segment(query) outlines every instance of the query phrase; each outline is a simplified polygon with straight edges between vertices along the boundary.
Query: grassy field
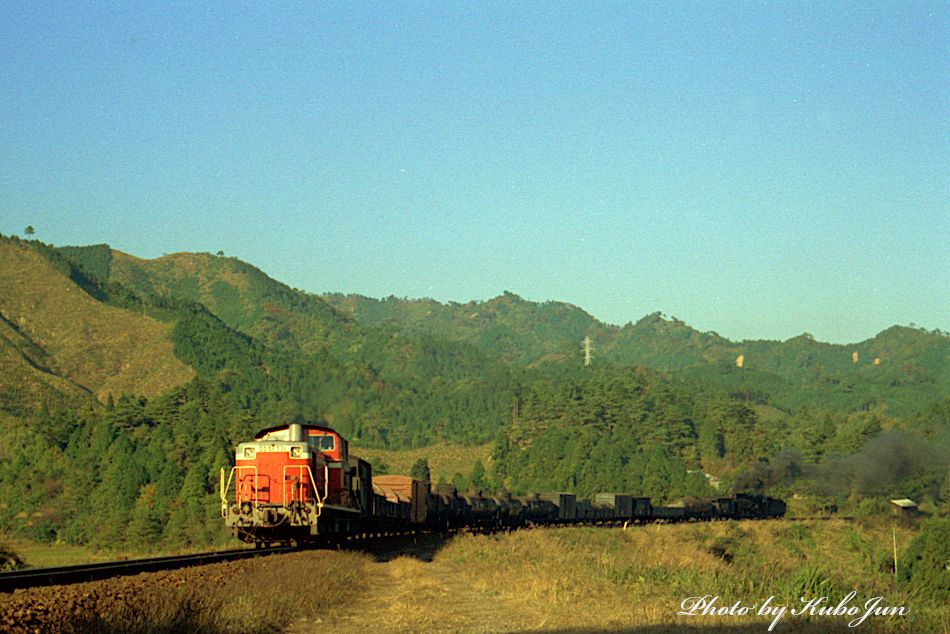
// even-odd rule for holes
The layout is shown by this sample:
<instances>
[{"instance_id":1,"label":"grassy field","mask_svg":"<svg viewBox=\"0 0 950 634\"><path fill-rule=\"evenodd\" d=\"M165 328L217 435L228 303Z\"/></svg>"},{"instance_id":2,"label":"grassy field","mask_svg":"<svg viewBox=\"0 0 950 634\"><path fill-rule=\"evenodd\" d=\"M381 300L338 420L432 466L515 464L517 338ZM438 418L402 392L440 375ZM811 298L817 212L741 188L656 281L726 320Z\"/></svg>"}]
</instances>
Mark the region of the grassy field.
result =
<instances>
[{"instance_id":1,"label":"grassy field","mask_svg":"<svg viewBox=\"0 0 950 634\"><path fill-rule=\"evenodd\" d=\"M857 592L850 605L863 606L867 600L882 595L880 606L905 606L910 613L903 617L872 616L860 626L862 631L950 632L950 616L944 606L929 604L910 595L895 583L892 574L891 524L879 520L862 523L837 521L798 521L728 522L645 526L628 529L579 528L527 531L498 536L464 536L455 540L439 555L455 563L462 577L461 584L515 606L526 631L568 627L594 631L666 626L716 628L755 627L764 632L774 617L735 614L681 616L684 599L714 595L718 607L761 605L772 596L771 605L802 608L801 599L828 597L832 607L852 591ZM850 631L846 623L856 617L791 615L786 611L773 631ZM899 549L911 540L911 528L897 528Z\"/></svg>"},{"instance_id":2,"label":"grassy field","mask_svg":"<svg viewBox=\"0 0 950 634\"><path fill-rule=\"evenodd\" d=\"M203 585L201 591L182 594L159 592L153 597L138 595L140 606L116 611L94 631L154 631L170 620L200 632L285 631L303 634L325 631L356 632L719 632L741 634L772 632L950 632L950 613L945 606L915 595L894 581L892 570L892 536L896 535L899 553L908 544L916 529L881 518L854 522L839 520L729 522L635 526L627 529L594 527L546 528L488 535L460 534L446 540L432 539L388 553L330 552L308 553L264 560L247 577ZM833 608L853 591L856 595L846 604L857 612L851 615L791 614L805 600L827 598L823 606ZM679 615L690 597L715 596L716 614ZM865 613L865 602L882 596L877 608L904 608L904 615L872 614L854 628L847 624ZM757 615L765 601L786 612ZM279 591L293 577L295 593Z\"/></svg>"},{"instance_id":3,"label":"grassy field","mask_svg":"<svg viewBox=\"0 0 950 634\"><path fill-rule=\"evenodd\" d=\"M15 554L28 567L53 567L84 564L115 559L115 553L96 552L86 547L61 544L44 544L3 534L0 538L0 543Z\"/></svg>"},{"instance_id":4,"label":"grassy field","mask_svg":"<svg viewBox=\"0 0 950 634\"><path fill-rule=\"evenodd\" d=\"M140 552L128 550L110 551L83 546L58 543L40 543L10 534L0 534L0 549L14 553L19 560L28 567L56 567L128 559L155 557L166 555L186 554L215 550L211 547L192 547L171 552L162 551ZM245 545L236 541L228 544L226 548L239 548Z\"/></svg>"}]
</instances>

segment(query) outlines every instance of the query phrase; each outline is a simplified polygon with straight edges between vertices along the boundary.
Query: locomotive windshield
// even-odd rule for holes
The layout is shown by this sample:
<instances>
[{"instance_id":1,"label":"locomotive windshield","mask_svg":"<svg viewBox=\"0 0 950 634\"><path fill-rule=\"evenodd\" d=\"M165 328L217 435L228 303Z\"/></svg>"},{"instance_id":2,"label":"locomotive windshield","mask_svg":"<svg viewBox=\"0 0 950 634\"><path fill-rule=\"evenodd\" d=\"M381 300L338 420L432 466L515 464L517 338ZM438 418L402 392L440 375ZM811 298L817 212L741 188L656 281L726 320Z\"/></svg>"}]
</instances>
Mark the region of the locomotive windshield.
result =
<instances>
[{"instance_id":1,"label":"locomotive windshield","mask_svg":"<svg viewBox=\"0 0 950 634\"><path fill-rule=\"evenodd\" d=\"M320 451L332 451L335 445L333 436L326 435L316 436L315 444Z\"/></svg>"}]
</instances>

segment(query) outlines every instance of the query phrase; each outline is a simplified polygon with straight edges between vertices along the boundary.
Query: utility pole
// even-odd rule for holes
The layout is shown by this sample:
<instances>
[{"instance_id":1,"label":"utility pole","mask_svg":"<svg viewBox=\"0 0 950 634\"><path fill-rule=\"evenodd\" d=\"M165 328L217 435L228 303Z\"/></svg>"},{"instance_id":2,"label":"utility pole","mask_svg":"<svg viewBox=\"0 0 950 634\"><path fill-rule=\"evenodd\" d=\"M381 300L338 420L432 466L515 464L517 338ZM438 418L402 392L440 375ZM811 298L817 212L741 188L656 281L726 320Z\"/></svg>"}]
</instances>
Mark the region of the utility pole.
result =
<instances>
[{"instance_id":1,"label":"utility pole","mask_svg":"<svg viewBox=\"0 0 950 634\"><path fill-rule=\"evenodd\" d=\"M593 347L593 343L589 335L584 337L582 349L584 353L584 367L590 366L592 358Z\"/></svg>"},{"instance_id":2,"label":"utility pole","mask_svg":"<svg viewBox=\"0 0 950 634\"><path fill-rule=\"evenodd\" d=\"M898 575L898 559L896 539L896 527L892 526L893 551L894 561L894 576L896 582Z\"/></svg>"}]
</instances>

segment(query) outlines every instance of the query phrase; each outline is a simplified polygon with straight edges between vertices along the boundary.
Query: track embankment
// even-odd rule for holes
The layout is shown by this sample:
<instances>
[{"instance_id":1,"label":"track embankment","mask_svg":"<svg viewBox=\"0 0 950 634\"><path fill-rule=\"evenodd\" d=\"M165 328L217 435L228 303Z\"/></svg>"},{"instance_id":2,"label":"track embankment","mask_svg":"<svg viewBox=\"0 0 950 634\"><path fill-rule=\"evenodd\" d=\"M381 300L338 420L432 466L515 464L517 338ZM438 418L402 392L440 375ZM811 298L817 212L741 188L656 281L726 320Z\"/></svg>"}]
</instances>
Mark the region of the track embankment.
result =
<instances>
[{"instance_id":1,"label":"track embankment","mask_svg":"<svg viewBox=\"0 0 950 634\"><path fill-rule=\"evenodd\" d=\"M317 615L359 598L371 556L358 553L330 551L302 551L284 554L103 579L96 581L22 589L0 595L0 631L15 634L81 634L176 632L251 634L281 632L302 609Z\"/></svg>"},{"instance_id":2,"label":"track embankment","mask_svg":"<svg viewBox=\"0 0 950 634\"><path fill-rule=\"evenodd\" d=\"M158 571L171 570L228 561L233 561L260 556L290 552L290 547L259 549L239 549L193 554L136 559L57 567L37 568L30 568L0 573L0 593L27 588L78 583Z\"/></svg>"}]
</instances>

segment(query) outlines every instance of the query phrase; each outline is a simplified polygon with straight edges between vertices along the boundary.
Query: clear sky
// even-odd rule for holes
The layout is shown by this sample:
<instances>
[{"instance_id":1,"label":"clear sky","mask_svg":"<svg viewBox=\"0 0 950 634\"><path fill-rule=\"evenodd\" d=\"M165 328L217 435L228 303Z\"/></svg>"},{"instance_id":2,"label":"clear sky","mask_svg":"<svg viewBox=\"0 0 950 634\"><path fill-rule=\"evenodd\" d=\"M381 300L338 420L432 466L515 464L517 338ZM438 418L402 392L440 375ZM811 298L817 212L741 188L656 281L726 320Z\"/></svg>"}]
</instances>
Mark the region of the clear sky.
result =
<instances>
[{"instance_id":1,"label":"clear sky","mask_svg":"<svg viewBox=\"0 0 950 634\"><path fill-rule=\"evenodd\" d=\"M531 300L570 301L607 323L622 324L657 310L733 339L785 339L807 331L822 341L861 341L896 323L950 329L950 3L912 2L524 2L304 2L9 2L0 3L0 233L20 235L31 224L38 238L58 245L103 243L145 259L176 251L225 251L302 290L462 301L487 299L508 290Z\"/></svg>"}]
</instances>

